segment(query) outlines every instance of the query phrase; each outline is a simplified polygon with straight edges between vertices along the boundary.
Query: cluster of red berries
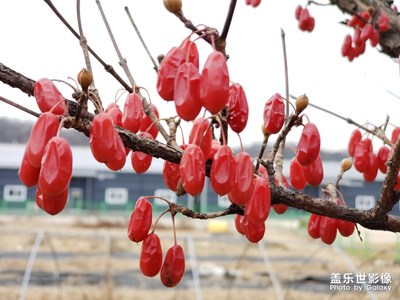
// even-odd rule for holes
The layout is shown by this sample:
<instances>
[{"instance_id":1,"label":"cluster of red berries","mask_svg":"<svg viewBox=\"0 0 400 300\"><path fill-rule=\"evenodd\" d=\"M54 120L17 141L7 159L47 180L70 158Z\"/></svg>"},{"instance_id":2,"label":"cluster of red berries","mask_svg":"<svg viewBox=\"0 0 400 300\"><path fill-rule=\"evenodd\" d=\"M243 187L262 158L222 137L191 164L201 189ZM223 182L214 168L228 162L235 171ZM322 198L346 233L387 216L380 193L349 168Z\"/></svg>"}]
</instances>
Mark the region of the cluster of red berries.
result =
<instances>
[{"instance_id":1,"label":"cluster of red berries","mask_svg":"<svg viewBox=\"0 0 400 300\"><path fill-rule=\"evenodd\" d=\"M124 146L121 138L115 128L117 126L150 139L155 139L158 134L158 129L152 122L149 116L144 112L141 97L135 92L127 95L122 111L117 103L111 103L104 111L99 113L94 116L90 129L90 149L95 159L99 162L103 163L110 169L114 171L122 169L126 162L126 158L131 151ZM143 173L147 171L151 164L152 160L152 156L139 151L132 151L131 156L131 164L136 173ZM152 104L150 104L156 116L159 116L157 108Z\"/></svg>"},{"instance_id":2,"label":"cluster of red berries","mask_svg":"<svg viewBox=\"0 0 400 300\"><path fill-rule=\"evenodd\" d=\"M128 230L128 236L131 241L138 243L142 242L139 267L142 272L145 276L154 277L159 273L162 284L167 287L175 287L181 280L185 270L185 262L184 253L182 248L174 238L174 245L169 248L164 258L162 254L162 248L159 236L155 232L156 223L152 231L150 231L152 223L152 206L148 199L144 197L140 197L137 201L129 221ZM175 235L175 228L173 228L174 232L174 237Z\"/></svg>"},{"instance_id":3,"label":"cluster of red berries","mask_svg":"<svg viewBox=\"0 0 400 300\"><path fill-rule=\"evenodd\" d=\"M305 31L311 32L314 30L315 24L315 18L310 15L308 8L304 7L304 8L300 5L298 5L295 10L295 17L297 21L298 19L298 25L300 30Z\"/></svg>"},{"instance_id":4,"label":"cluster of red berries","mask_svg":"<svg viewBox=\"0 0 400 300\"><path fill-rule=\"evenodd\" d=\"M335 240L338 232L344 237L348 237L352 235L355 229L355 224L351 222L347 221L319 215L311 213L308 224L308 232L309 236L315 239L319 238L326 244L332 244ZM337 202L340 206L340 202L338 199Z\"/></svg>"},{"instance_id":5,"label":"cluster of red berries","mask_svg":"<svg viewBox=\"0 0 400 300\"><path fill-rule=\"evenodd\" d=\"M370 11L364 11L359 15L354 15L346 24L354 29L353 37L348 33L344 39L341 49L342 56L347 57L351 61L355 58L364 53L366 49L366 44L368 40L369 40L372 47L376 47L379 42L380 38L380 33L385 32L390 28L388 16L383 12L379 17L377 25L374 25L371 15Z\"/></svg>"},{"instance_id":6,"label":"cluster of red berries","mask_svg":"<svg viewBox=\"0 0 400 300\"><path fill-rule=\"evenodd\" d=\"M72 175L72 164L73 158L70 146L66 140L59 136L63 116L67 110L65 100L51 80L44 78L36 82L34 88L34 95L38 105L42 113L37 120L31 130L30 136L26 146L19 171L19 176L22 183L28 187L37 186L35 199L38 206L49 214L53 215L57 214L63 210L66 204L68 196L68 188Z\"/></svg>"},{"instance_id":7,"label":"cluster of red berries","mask_svg":"<svg viewBox=\"0 0 400 300\"><path fill-rule=\"evenodd\" d=\"M355 129L351 135L348 144L348 153L353 159L354 166L357 171L363 174L363 177L366 182L372 182L375 180L379 170L382 174L386 174L387 170L387 166L386 163L391 154L391 148L383 144L379 149L376 154L374 154L372 140L368 136L363 138L360 129ZM391 136L391 142L393 146L400 136L400 126L393 129ZM400 174L399 172L395 189L400 190Z\"/></svg>"}]
</instances>

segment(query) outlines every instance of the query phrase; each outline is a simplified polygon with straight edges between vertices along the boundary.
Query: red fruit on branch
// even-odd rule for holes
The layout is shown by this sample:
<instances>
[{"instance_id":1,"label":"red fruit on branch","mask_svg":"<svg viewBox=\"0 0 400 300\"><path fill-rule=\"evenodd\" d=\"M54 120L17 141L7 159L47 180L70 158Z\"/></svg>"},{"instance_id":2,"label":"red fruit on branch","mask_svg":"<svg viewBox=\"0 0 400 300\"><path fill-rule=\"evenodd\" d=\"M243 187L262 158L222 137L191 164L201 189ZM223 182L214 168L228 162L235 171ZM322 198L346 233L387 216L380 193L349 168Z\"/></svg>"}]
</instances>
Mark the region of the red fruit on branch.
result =
<instances>
[{"instance_id":1,"label":"red fruit on branch","mask_svg":"<svg viewBox=\"0 0 400 300\"><path fill-rule=\"evenodd\" d=\"M254 166L252 162L251 158L249 154L241 150L236 156L236 174L235 183L230 193L228 193L228 198L231 202L236 204L240 206L243 206L247 204L252 194L254 186L253 173L254 175Z\"/></svg>"},{"instance_id":2,"label":"red fruit on branch","mask_svg":"<svg viewBox=\"0 0 400 300\"><path fill-rule=\"evenodd\" d=\"M28 158L25 149L19 170L19 177L22 183L27 187L31 187L37 184L40 170L40 168L34 167L30 162Z\"/></svg>"},{"instance_id":3,"label":"red fruit on branch","mask_svg":"<svg viewBox=\"0 0 400 300\"><path fill-rule=\"evenodd\" d=\"M152 160L152 156L146 153L139 151L132 151L131 156L131 164L136 173L140 174L144 173L150 168ZM150 133L146 132L141 132L140 135L149 139L153 139L152 135Z\"/></svg>"},{"instance_id":4,"label":"red fruit on branch","mask_svg":"<svg viewBox=\"0 0 400 300\"><path fill-rule=\"evenodd\" d=\"M299 20L300 19L300 15L303 8L301 5L297 5L295 11L295 16L296 20Z\"/></svg>"},{"instance_id":5,"label":"red fruit on branch","mask_svg":"<svg viewBox=\"0 0 400 300\"><path fill-rule=\"evenodd\" d=\"M115 131L113 121L111 116L104 112L102 112L94 116L90 129L90 138L89 143L91 151L94 157L98 162L105 163L114 155L115 145L114 133Z\"/></svg>"},{"instance_id":6,"label":"red fruit on branch","mask_svg":"<svg viewBox=\"0 0 400 300\"><path fill-rule=\"evenodd\" d=\"M370 39L370 43L372 47L376 47L378 44L380 40L380 36L379 31L377 31L373 26L372 31L372 33Z\"/></svg>"},{"instance_id":7,"label":"red fruit on branch","mask_svg":"<svg viewBox=\"0 0 400 300\"><path fill-rule=\"evenodd\" d=\"M395 127L397 128L394 128L391 134L391 142L394 147L395 142L396 143L400 136L400 127Z\"/></svg>"},{"instance_id":8,"label":"red fruit on branch","mask_svg":"<svg viewBox=\"0 0 400 300\"><path fill-rule=\"evenodd\" d=\"M303 172L303 168L301 164L298 161L296 157L293 157L290 164L289 178L291 184L295 189L300 190L304 189L307 183L304 176Z\"/></svg>"},{"instance_id":9,"label":"red fruit on branch","mask_svg":"<svg viewBox=\"0 0 400 300\"><path fill-rule=\"evenodd\" d=\"M188 193L193 196L199 194L203 190L205 179L205 161L203 153L200 147L195 144L189 144L185 149L182 155L179 169L181 181L184 189Z\"/></svg>"},{"instance_id":10,"label":"red fruit on branch","mask_svg":"<svg viewBox=\"0 0 400 300\"><path fill-rule=\"evenodd\" d=\"M361 32L361 33L360 37L361 41L365 42L369 39L373 38L373 25L371 23L367 23L363 28Z\"/></svg>"},{"instance_id":11,"label":"red fruit on branch","mask_svg":"<svg viewBox=\"0 0 400 300\"><path fill-rule=\"evenodd\" d=\"M308 225L308 233L311 238L316 239L320 238L320 226L321 216L313 213L311 213L309 218Z\"/></svg>"},{"instance_id":12,"label":"red fruit on branch","mask_svg":"<svg viewBox=\"0 0 400 300\"><path fill-rule=\"evenodd\" d=\"M45 148L49 140L54 137L57 133L59 128L60 123L59 116L49 112L46 112L41 114L33 126L27 143L26 150L26 154L29 161L31 165L37 168L40 168L43 154Z\"/></svg>"},{"instance_id":13,"label":"red fruit on branch","mask_svg":"<svg viewBox=\"0 0 400 300\"><path fill-rule=\"evenodd\" d=\"M265 222L268 217L270 211L271 205L271 197L269 184L268 180L263 177L257 176L254 180L254 186L252 195L247 204L245 208L244 216L252 223L257 224Z\"/></svg>"},{"instance_id":14,"label":"red fruit on branch","mask_svg":"<svg viewBox=\"0 0 400 300\"><path fill-rule=\"evenodd\" d=\"M185 269L185 261L184 254L183 250L181 246L176 244L168 249L161 268L160 274L160 278L163 285L167 287L173 287L177 285L181 280L183 276Z\"/></svg>"},{"instance_id":15,"label":"red fruit on branch","mask_svg":"<svg viewBox=\"0 0 400 300\"><path fill-rule=\"evenodd\" d=\"M362 136L361 132L359 129L355 129L351 134L348 145L348 152L351 157L353 157L355 152L355 149L357 145L361 140Z\"/></svg>"},{"instance_id":16,"label":"red fruit on branch","mask_svg":"<svg viewBox=\"0 0 400 300\"><path fill-rule=\"evenodd\" d=\"M224 109L228 102L229 94L229 74L226 59L222 53L218 51L213 51L208 57L204 65L201 73L200 82L200 97L202 104L211 114L215 114Z\"/></svg>"},{"instance_id":17,"label":"red fruit on branch","mask_svg":"<svg viewBox=\"0 0 400 300\"><path fill-rule=\"evenodd\" d=\"M390 29L389 20L389 19L386 13L382 13L379 17L378 22L378 27L380 32L385 32L389 30Z\"/></svg>"},{"instance_id":18,"label":"red fruit on branch","mask_svg":"<svg viewBox=\"0 0 400 300\"><path fill-rule=\"evenodd\" d=\"M47 112L51 110L53 114L59 115L63 115L67 108L66 101L58 89L50 79L46 78L41 78L35 83L34 88L34 95L39 108L42 113Z\"/></svg>"},{"instance_id":19,"label":"red fruit on branch","mask_svg":"<svg viewBox=\"0 0 400 300\"><path fill-rule=\"evenodd\" d=\"M234 218L234 223L236 231L240 234L244 235L244 232L242 227L242 223L243 215L236 214Z\"/></svg>"},{"instance_id":20,"label":"red fruit on branch","mask_svg":"<svg viewBox=\"0 0 400 300\"><path fill-rule=\"evenodd\" d=\"M174 101L176 110L178 114L183 120L190 121L195 119L198 115L202 107L200 99L200 76L198 68L194 64L190 62L184 62L178 69L174 83Z\"/></svg>"},{"instance_id":21,"label":"red fruit on branch","mask_svg":"<svg viewBox=\"0 0 400 300\"><path fill-rule=\"evenodd\" d=\"M380 173L386 174L387 170L387 168L386 163L390 156L390 148L389 148L385 146L381 146L377 154L377 161L378 169L382 172Z\"/></svg>"},{"instance_id":22,"label":"red fruit on branch","mask_svg":"<svg viewBox=\"0 0 400 300\"><path fill-rule=\"evenodd\" d=\"M236 162L235 157L230 147L226 145L222 145L217 151L215 155L211 166L210 175L210 183L213 190L219 195L225 195L229 193L232 189L235 183L236 179Z\"/></svg>"},{"instance_id":23,"label":"red fruit on branch","mask_svg":"<svg viewBox=\"0 0 400 300\"><path fill-rule=\"evenodd\" d=\"M47 196L57 196L63 193L68 188L72 175L72 164L73 158L70 146L67 140L59 136L55 136L49 140L44 150L38 180L38 185L42 193Z\"/></svg>"},{"instance_id":24,"label":"red fruit on branch","mask_svg":"<svg viewBox=\"0 0 400 300\"><path fill-rule=\"evenodd\" d=\"M162 264L162 249L160 240L157 234L151 232L143 241L141 249L140 260L140 268L142 272L145 276L152 277L156 276L160 271Z\"/></svg>"},{"instance_id":25,"label":"red fruit on branch","mask_svg":"<svg viewBox=\"0 0 400 300\"><path fill-rule=\"evenodd\" d=\"M315 186L319 186L323 180L324 174L323 166L322 161L320 156L318 155L316 160L312 163L310 165L304 166L303 167L303 173L307 183L310 185Z\"/></svg>"},{"instance_id":26,"label":"red fruit on branch","mask_svg":"<svg viewBox=\"0 0 400 300\"><path fill-rule=\"evenodd\" d=\"M312 32L315 26L315 18L310 15L308 10L307 8L303 8L300 12L299 19L298 17L299 24L299 28L303 31L307 31Z\"/></svg>"},{"instance_id":27,"label":"red fruit on branch","mask_svg":"<svg viewBox=\"0 0 400 300\"><path fill-rule=\"evenodd\" d=\"M284 204L275 204L273 205L272 206L273 210L278 214L282 214L286 212L288 208L288 206ZM287 189L289 188L287 179L286 178L283 174L281 180L282 181L282 185ZM277 176L274 177L274 182L276 186L280 186L281 185L279 180Z\"/></svg>"},{"instance_id":28,"label":"red fruit on branch","mask_svg":"<svg viewBox=\"0 0 400 300\"><path fill-rule=\"evenodd\" d=\"M362 173L368 170L369 166L369 158L368 153L372 152L370 148L371 146L369 142L369 138L361 141L356 145L354 155L354 166L356 170Z\"/></svg>"},{"instance_id":29,"label":"red fruit on branch","mask_svg":"<svg viewBox=\"0 0 400 300\"><path fill-rule=\"evenodd\" d=\"M128 228L128 238L132 241L137 243L143 241L147 236L151 226L152 222L152 206L148 199L144 197L140 197L137 201L134 209L130 217Z\"/></svg>"},{"instance_id":30,"label":"red fruit on branch","mask_svg":"<svg viewBox=\"0 0 400 300\"><path fill-rule=\"evenodd\" d=\"M335 241L337 234L338 225L338 221L337 219L324 216L321 216L320 224L320 228L319 232L321 240L326 244L330 245L331 244Z\"/></svg>"},{"instance_id":31,"label":"red fruit on branch","mask_svg":"<svg viewBox=\"0 0 400 300\"><path fill-rule=\"evenodd\" d=\"M148 132L152 135L155 140L157 136L159 131L156 125L145 112L143 112L141 124L140 129L140 131L144 132ZM158 110L156 106L152 104L150 104L150 106L152 109L156 117L159 118L159 114Z\"/></svg>"},{"instance_id":32,"label":"red fruit on branch","mask_svg":"<svg viewBox=\"0 0 400 300\"><path fill-rule=\"evenodd\" d=\"M285 117L285 107L284 103L283 98L279 93L275 93L277 94L272 95L266 103L264 107L263 118L264 125L265 131L269 134L274 134L278 133L281 129L284 123Z\"/></svg>"},{"instance_id":33,"label":"red fruit on branch","mask_svg":"<svg viewBox=\"0 0 400 300\"><path fill-rule=\"evenodd\" d=\"M162 176L165 184L170 190L175 191L177 189L180 178L179 168L179 164L173 163L166 160L164 162Z\"/></svg>"},{"instance_id":34,"label":"red fruit on branch","mask_svg":"<svg viewBox=\"0 0 400 300\"><path fill-rule=\"evenodd\" d=\"M349 56L352 50L352 38L350 34L347 34L344 39L341 49L341 53L343 57Z\"/></svg>"},{"instance_id":35,"label":"red fruit on branch","mask_svg":"<svg viewBox=\"0 0 400 300\"><path fill-rule=\"evenodd\" d=\"M120 127L122 127L122 112L119 107L118 104L114 103L110 103L104 111L110 115L112 119L114 124Z\"/></svg>"},{"instance_id":36,"label":"red fruit on branch","mask_svg":"<svg viewBox=\"0 0 400 300\"><path fill-rule=\"evenodd\" d=\"M194 144L198 145L201 149L204 155L204 158L208 158L210 155L211 150L212 146L212 130L210 124L208 120L203 118L204 117L200 117L195 119L193 126L189 134L189 144Z\"/></svg>"},{"instance_id":37,"label":"red fruit on branch","mask_svg":"<svg viewBox=\"0 0 400 300\"><path fill-rule=\"evenodd\" d=\"M55 215L59 213L65 208L68 198L68 189L66 189L60 194L55 196L51 196L43 194L40 189L39 186L36 191L35 201L38 206L39 207L46 212L51 215Z\"/></svg>"},{"instance_id":38,"label":"red fruit on branch","mask_svg":"<svg viewBox=\"0 0 400 300\"><path fill-rule=\"evenodd\" d=\"M265 234L266 227L265 226L265 222L258 223L256 224L250 221L246 215L242 217L242 229L247 240L251 242L252 243L257 243L262 240Z\"/></svg>"},{"instance_id":39,"label":"red fruit on branch","mask_svg":"<svg viewBox=\"0 0 400 300\"><path fill-rule=\"evenodd\" d=\"M344 237L348 237L352 235L355 229L355 224L349 221L342 220L338 220L337 224L337 228L340 234Z\"/></svg>"},{"instance_id":40,"label":"red fruit on branch","mask_svg":"<svg viewBox=\"0 0 400 300\"><path fill-rule=\"evenodd\" d=\"M373 152L369 152L368 155L369 164L368 162L369 167L363 172L363 177L366 182L371 182L375 181L378 172L378 168L377 159L374 153Z\"/></svg>"},{"instance_id":41,"label":"red fruit on branch","mask_svg":"<svg viewBox=\"0 0 400 300\"><path fill-rule=\"evenodd\" d=\"M122 120L121 127L134 133L137 133L140 129L143 116L144 112L143 111L142 100L137 93L129 93L126 98L122 115Z\"/></svg>"},{"instance_id":42,"label":"red fruit on branch","mask_svg":"<svg viewBox=\"0 0 400 300\"><path fill-rule=\"evenodd\" d=\"M186 62L189 62L193 64L198 70L199 68L199 56L198 49L195 42L191 41L190 38L191 37L187 37L181 44L179 47L184 51L186 58Z\"/></svg>"},{"instance_id":43,"label":"red fruit on branch","mask_svg":"<svg viewBox=\"0 0 400 300\"><path fill-rule=\"evenodd\" d=\"M160 97L167 101L173 100L174 94L174 83L177 72L179 66L185 62L186 58L186 53L182 48L178 47L173 47L165 56L159 66L157 74L157 92L159 93Z\"/></svg>"},{"instance_id":44,"label":"red fruit on branch","mask_svg":"<svg viewBox=\"0 0 400 300\"><path fill-rule=\"evenodd\" d=\"M305 125L302 132L300 139L297 146L296 157L299 163L303 166L309 165L314 162L319 154L320 150L320 137L319 132L315 124L310 122Z\"/></svg>"},{"instance_id":45,"label":"red fruit on branch","mask_svg":"<svg viewBox=\"0 0 400 300\"><path fill-rule=\"evenodd\" d=\"M241 85L237 83L235 83L230 86L229 91L228 109L227 116L227 120L230 127L234 132L239 133L243 131L247 124L249 111L247 99L245 92Z\"/></svg>"},{"instance_id":46,"label":"red fruit on branch","mask_svg":"<svg viewBox=\"0 0 400 300\"><path fill-rule=\"evenodd\" d=\"M249 5L255 8L255 7L259 6L259 5L261 2L261 0L245 0L246 5Z\"/></svg>"}]
</instances>

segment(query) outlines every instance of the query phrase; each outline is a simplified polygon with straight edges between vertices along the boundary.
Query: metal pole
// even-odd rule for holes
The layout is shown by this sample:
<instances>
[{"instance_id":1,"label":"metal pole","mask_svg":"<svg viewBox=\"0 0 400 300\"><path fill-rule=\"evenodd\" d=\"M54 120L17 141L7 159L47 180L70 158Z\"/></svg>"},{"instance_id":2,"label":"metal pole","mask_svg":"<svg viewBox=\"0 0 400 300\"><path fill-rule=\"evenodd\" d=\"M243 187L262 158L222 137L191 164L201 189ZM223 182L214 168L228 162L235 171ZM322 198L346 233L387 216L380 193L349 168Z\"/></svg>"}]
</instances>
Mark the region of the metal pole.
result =
<instances>
[{"instance_id":1,"label":"metal pole","mask_svg":"<svg viewBox=\"0 0 400 300\"><path fill-rule=\"evenodd\" d=\"M32 247L28 261L24 274L21 287L19 300L25 300L25 298L30 279L34 263L40 246L45 234L45 230L39 230L36 236L33 247Z\"/></svg>"},{"instance_id":2,"label":"metal pole","mask_svg":"<svg viewBox=\"0 0 400 300\"><path fill-rule=\"evenodd\" d=\"M201 300L203 299L202 294L200 282L200 277L199 275L195 251L194 242L192 235L187 235L186 237L188 246L190 263L191 265L193 280L195 295L195 299L197 300Z\"/></svg>"}]
</instances>

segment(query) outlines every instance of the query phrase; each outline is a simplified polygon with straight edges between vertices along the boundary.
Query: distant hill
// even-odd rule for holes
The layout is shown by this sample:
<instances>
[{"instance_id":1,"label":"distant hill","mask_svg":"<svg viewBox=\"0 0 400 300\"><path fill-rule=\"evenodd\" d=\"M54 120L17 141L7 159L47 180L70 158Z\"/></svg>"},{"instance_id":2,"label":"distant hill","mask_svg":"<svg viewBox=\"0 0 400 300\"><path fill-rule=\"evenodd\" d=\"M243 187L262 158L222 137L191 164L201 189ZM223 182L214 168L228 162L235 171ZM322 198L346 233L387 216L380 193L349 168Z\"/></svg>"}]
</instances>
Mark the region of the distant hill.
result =
<instances>
[{"instance_id":1,"label":"distant hill","mask_svg":"<svg viewBox=\"0 0 400 300\"><path fill-rule=\"evenodd\" d=\"M0 120L0 143L12 143L23 144L27 142L32 127L34 123L33 121L23 120L12 118L2 117ZM88 138L81 133L71 129L72 130L62 130L62 136L66 138L70 143L72 145L88 145ZM348 155L345 151L328 151L322 150L321 154L323 161L339 161ZM252 156L257 157L260 150L260 143L253 143L245 146L246 151ZM292 143L288 143L284 154L284 158L291 159L294 155L293 151L289 148L296 149L296 144ZM234 149L235 153L239 149ZM267 149L267 151L271 149Z\"/></svg>"},{"instance_id":2,"label":"distant hill","mask_svg":"<svg viewBox=\"0 0 400 300\"><path fill-rule=\"evenodd\" d=\"M29 137L34 122L29 120L22 120L14 118L0 117L0 143L7 143L22 144L26 143ZM74 130L66 130L62 130L61 135L67 139L71 145L88 145L88 138L81 133Z\"/></svg>"}]
</instances>

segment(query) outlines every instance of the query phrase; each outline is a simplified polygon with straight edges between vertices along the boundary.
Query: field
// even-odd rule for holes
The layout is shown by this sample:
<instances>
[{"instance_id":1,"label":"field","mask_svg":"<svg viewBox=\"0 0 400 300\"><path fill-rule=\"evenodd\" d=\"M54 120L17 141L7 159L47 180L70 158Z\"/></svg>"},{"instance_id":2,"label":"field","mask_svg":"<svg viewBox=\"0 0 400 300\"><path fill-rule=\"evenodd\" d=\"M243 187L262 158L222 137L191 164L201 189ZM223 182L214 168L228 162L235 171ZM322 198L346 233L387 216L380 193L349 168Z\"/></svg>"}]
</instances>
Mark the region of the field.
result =
<instances>
[{"instance_id":1,"label":"field","mask_svg":"<svg viewBox=\"0 0 400 300\"><path fill-rule=\"evenodd\" d=\"M69 216L46 217L13 216L0 216L0 299L30 299L34 300L55 299L83 299L87 300L130 299L266 299L400 299L398 242L396 234L361 230L362 241L356 236L338 239L333 246L327 246L318 240L308 238L303 222L272 219L267 221L267 233L262 243L252 245L234 231L232 219L228 218L222 221L195 221L180 217L177 221L177 236L185 251L186 271L183 279L177 288L169 289L162 286L158 277L148 278L142 275L139 268L140 245L130 242L126 235L127 217ZM389 291L366 291L368 285L356 284L356 274L376 275L389 274L391 281L379 286L392 289ZM170 219L164 218L157 228L163 244L164 254L172 242L173 236ZM334 286L350 291L333 291L330 277L334 273L343 275L348 272L353 278L353 283ZM356 286L361 286L362 291L355 291ZM371 290L378 285L370 285Z\"/></svg>"}]
</instances>

